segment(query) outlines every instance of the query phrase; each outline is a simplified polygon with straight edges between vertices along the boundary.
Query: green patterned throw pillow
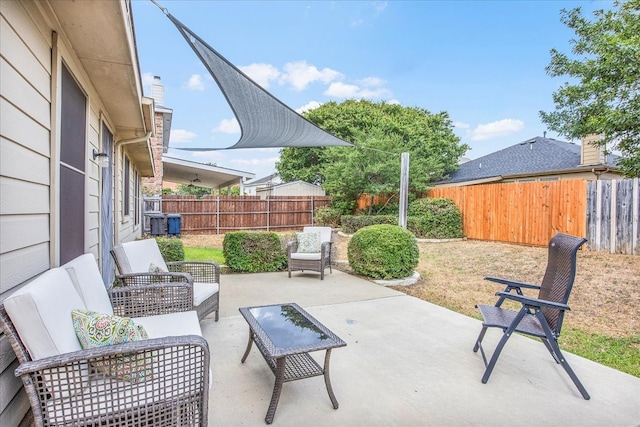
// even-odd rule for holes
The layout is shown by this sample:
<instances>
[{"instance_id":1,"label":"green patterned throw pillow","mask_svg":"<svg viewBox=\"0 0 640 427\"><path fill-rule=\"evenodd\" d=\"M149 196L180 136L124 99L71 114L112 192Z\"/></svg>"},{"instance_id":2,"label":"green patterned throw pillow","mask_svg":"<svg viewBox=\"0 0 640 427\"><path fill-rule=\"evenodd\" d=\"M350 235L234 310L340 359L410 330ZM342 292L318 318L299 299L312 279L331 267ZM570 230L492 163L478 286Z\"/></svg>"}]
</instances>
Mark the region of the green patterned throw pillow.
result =
<instances>
[{"instance_id":1,"label":"green patterned throw pillow","mask_svg":"<svg viewBox=\"0 0 640 427\"><path fill-rule=\"evenodd\" d=\"M76 309L71 312L75 333L83 349L93 348L148 339L148 335L142 325L138 325L130 318ZM108 358L102 361L93 362L93 366L99 371L118 379L138 383L143 382L147 379L152 378L152 358L144 355L131 353Z\"/></svg>"},{"instance_id":2,"label":"green patterned throw pillow","mask_svg":"<svg viewBox=\"0 0 640 427\"><path fill-rule=\"evenodd\" d=\"M162 267L158 266L154 263L152 263L154 262L150 263L149 270L150 273L161 273L166 272Z\"/></svg>"},{"instance_id":3,"label":"green patterned throw pillow","mask_svg":"<svg viewBox=\"0 0 640 427\"><path fill-rule=\"evenodd\" d=\"M316 232L297 232L296 236L298 244L297 249L297 253L316 253L320 252L321 246L320 238L320 234Z\"/></svg>"}]
</instances>

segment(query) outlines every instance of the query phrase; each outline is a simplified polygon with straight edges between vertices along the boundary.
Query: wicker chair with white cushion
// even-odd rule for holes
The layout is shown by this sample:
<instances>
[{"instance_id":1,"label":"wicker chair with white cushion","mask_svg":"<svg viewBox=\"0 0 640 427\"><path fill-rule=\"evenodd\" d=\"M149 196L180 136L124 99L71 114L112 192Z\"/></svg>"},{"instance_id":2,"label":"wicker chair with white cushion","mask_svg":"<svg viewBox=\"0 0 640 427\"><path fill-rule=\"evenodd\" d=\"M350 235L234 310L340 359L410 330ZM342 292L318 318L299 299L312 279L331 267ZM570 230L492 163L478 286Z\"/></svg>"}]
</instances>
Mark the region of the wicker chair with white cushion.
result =
<instances>
[{"instance_id":1,"label":"wicker chair with white cushion","mask_svg":"<svg viewBox=\"0 0 640 427\"><path fill-rule=\"evenodd\" d=\"M324 280L324 271L328 266L331 274L332 231L331 227L304 227L302 233L296 233L296 240L288 243L287 247L288 265L288 275L290 279L292 271L307 270L320 272L320 279Z\"/></svg>"},{"instance_id":2,"label":"wicker chair with white cushion","mask_svg":"<svg viewBox=\"0 0 640 427\"><path fill-rule=\"evenodd\" d=\"M20 363L14 374L21 377L31 405L36 426L63 425L152 425L156 426L183 425L207 425L210 356L208 344L202 337L197 313L192 310L192 284L176 282L106 290L93 255L86 254L61 267L49 270L6 298L0 306L0 328L10 343ZM168 307L162 310L159 295L167 296ZM145 304L150 308L150 313L165 312L160 315L146 317ZM71 315L81 313L83 320L74 319ZM126 313L126 307L135 307L136 312ZM183 311L171 312L182 306ZM87 336L94 340L88 345Z\"/></svg>"},{"instance_id":3,"label":"wicker chair with white cushion","mask_svg":"<svg viewBox=\"0 0 640 427\"><path fill-rule=\"evenodd\" d=\"M192 277L194 296L193 304L201 320L215 311L215 321L219 320L219 295L220 269L218 264L214 262L184 261L178 262L165 262L155 239L144 239L124 243L115 247L111 252L120 275L118 278L127 285L153 283L156 279L156 275L170 275L176 273L186 274Z\"/></svg>"}]
</instances>

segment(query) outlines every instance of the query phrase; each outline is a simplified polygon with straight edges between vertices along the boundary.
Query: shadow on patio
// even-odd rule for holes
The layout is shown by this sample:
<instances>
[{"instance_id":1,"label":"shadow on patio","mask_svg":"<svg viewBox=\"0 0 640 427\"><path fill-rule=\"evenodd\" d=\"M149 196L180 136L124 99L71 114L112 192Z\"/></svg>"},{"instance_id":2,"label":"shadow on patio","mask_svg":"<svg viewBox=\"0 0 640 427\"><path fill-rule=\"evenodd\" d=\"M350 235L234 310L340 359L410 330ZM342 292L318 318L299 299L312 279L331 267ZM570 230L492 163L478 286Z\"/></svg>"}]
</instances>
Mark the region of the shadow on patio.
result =
<instances>
[{"instance_id":1,"label":"shadow on patio","mask_svg":"<svg viewBox=\"0 0 640 427\"><path fill-rule=\"evenodd\" d=\"M240 363L248 338L248 325L238 311L238 307L291 302L296 302L345 341L348 347L333 350L331 360L331 380L340 408L333 410L322 377L285 383L273 423L282 426L361 426L418 426L504 425L567 426L640 426L640 379L565 352L569 362L591 396L591 401L584 400L562 368L558 365L540 342L520 336L511 337L488 383L481 383L484 366L480 354L471 351L481 325L479 321L339 271L335 271L320 282L318 273L295 273L291 279L284 273L222 275L220 322L214 323L212 315L201 323L203 334L210 344L213 376L209 410L210 425L241 426L263 425L274 382L273 375L255 346L244 364ZM492 350L499 337L499 332L490 330L487 334L485 348ZM321 363L325 352L312 353Z\"/></svg>"}]
</instances>

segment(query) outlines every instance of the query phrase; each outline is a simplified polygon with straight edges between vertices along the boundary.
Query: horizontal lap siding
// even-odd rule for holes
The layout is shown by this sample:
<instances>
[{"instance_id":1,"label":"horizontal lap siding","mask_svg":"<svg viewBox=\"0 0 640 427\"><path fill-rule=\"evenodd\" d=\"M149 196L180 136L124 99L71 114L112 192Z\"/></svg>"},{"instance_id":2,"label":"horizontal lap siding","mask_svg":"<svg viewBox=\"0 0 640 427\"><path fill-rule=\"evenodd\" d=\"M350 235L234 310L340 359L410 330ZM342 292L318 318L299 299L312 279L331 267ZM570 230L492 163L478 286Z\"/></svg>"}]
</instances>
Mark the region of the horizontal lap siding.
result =
<instances>
[{"instance_id":1,"label":"horizontal lap siding","mask_svg":"<svg viewBox=\"0 0 640 427\"><path fill-rule=\"evenodd\" d=\"M449 198L458 206L463 217L463 231L468 238L481 240L498 241L539 246L546 246L549 240L555 233L560 232L580 236L586 236L586 180L564 180L560 181L494 184L431 189L428 197L437 198Z\"/></svg>"},{"instance_id":2,"label":"horizontal lap siding","mask_svg":"<svg viewBox=\"0 0 640 427\"><path fill-rule=\"evenodd\" d=\"M51 31L38 14L30 15L24 10L36 11L35 4L12 1L0 1L0 42L2 53L0 60L0 276L0 300L17 286L50 268L50 209L51 173L50 169L51 93ZM17 362L6 337L0 334L0 426L17 426L30 407L20 379L13 375Z\"/></svg>"},{"instance_id":3,"label":"horizontal lap siding","mask_svg":"<svg viewBox=\"0 0 640 427\"><path fill-rule=\"evenodd\" d=\"M267 199L262 199L257 196L205 196L199 199L194 196L165 195L162 199L162 209L164 214L181 214L181 232L187 234L223 234L227 232L243 230L259 230L280 231L295 230L313 223L313 217L312 212L316 209L330 204L330 197L324 196L272 196Z\"/></svg>"}]
</instances>

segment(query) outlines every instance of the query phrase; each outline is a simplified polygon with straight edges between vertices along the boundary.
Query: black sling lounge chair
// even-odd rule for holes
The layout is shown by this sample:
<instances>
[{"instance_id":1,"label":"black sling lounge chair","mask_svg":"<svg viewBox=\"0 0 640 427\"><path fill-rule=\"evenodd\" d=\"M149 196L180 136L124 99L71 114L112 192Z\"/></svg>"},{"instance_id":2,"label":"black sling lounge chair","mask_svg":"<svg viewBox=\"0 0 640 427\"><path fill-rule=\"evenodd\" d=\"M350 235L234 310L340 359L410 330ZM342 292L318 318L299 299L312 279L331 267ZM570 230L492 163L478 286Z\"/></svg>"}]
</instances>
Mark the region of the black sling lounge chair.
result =
<instances>
[{"instance_id":1,"label":"black sling lounge chair","mask_svg":"<svg viewBox=\"0 0 640 427\"><path fill-rule=\"evenodd\" d=\"M557 342L561 329L565 311L569 309L567 303L575 277L577 251L587 240L558 232L549 242L548 263L541 286L534 285L493 277L484 277L487 280L506 285L505 290L496 294L499 298L495 306L477 305L483 319L483 326L473 349L474 353L480 348L486 369L482 379L482 384L487 382L500 354L508 339L514 332L518 332L540 338L557 363L561 364L585 399L591 398L561 352ZM503 329L503 334L489 362L482 347L482 341L489 326ZM513 300L522 304L522 308L518 311L500 308L505 299ZM539 289L538 298L525 297L522 292L522 289Z\"/></svg>"}]
</instances>

